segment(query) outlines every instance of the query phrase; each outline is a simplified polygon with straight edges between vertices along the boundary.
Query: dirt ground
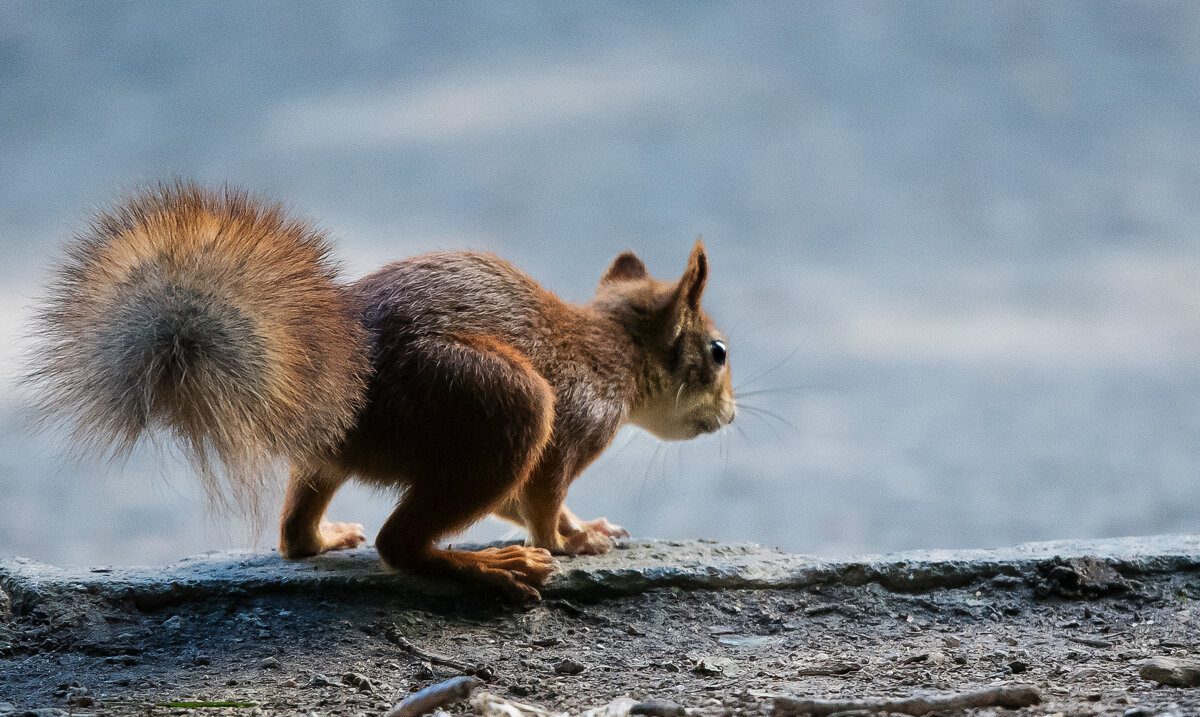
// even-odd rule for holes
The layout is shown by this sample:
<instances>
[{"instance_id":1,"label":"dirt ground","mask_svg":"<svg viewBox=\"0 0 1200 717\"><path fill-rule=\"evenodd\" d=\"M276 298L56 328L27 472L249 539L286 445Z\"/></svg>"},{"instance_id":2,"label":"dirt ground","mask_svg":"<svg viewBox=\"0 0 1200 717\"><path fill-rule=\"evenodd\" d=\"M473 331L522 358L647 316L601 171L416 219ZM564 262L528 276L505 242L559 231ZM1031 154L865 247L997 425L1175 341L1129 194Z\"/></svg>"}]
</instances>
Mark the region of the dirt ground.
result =
<instances>
[{"instance_id":1,"label":"dirt ground","mask_svg":"<svg viewBox=\"0 0 1200 717\"><path fill-rule=\"evenodd\" d=\"M1035 685L1043 704L1014 711L988 707L964 712L973 715L1200 715L1200 689L1163 687L1139 677L1139 662L1157 656L1194 657L1200 648L1200 575L1191 572L1087 583L1069 565L1032 579L1001 575L961 588L902 595L874 586L823 585L801 590L686 591L670 588L590 603L557 599L517 607L485 594L464 598L398 597L369 593L350 599L304 595L213 598L150 611L85 595L46 601L15 619L0 637L0 713L128 715L377 715L421 688L464 672L413 653L445 658L484 678L486 691L541 707L576 712L622 697L675 704L704 715L772 713L774 695L846 698L946 694L999 684ZM471 712L466 701L446 707L452 715ZM187 703L237 703L226 707L179 706Z\"/></svg>"}]
</instances>

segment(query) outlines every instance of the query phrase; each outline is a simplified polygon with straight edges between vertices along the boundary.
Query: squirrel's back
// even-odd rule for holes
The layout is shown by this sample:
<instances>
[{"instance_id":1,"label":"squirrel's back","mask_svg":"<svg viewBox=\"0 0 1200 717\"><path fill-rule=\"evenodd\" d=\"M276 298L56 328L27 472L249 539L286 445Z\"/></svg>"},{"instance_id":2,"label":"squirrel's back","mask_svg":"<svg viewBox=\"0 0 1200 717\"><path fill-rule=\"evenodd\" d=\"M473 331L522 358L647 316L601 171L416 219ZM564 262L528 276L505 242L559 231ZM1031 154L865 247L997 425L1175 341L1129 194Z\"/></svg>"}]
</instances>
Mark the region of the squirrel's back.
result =
<instances>
[{"instance_id":1,"label":"squirrel's back","mask_svg":"<svg viewBox=\"0 0 1200 717\"><path fill-rule=\"evenodd\" d=\"M525 273L508 261L488 252L466 250L430 252L391 263L353 283L349 289L366 312L365 325L378 329L387 323L404 332L423 335L468 334L487 334L518 343L524 340L534 340L546 330L546 314L562 303Z\"/></svg>"},{"instance_id":2,"label":"squirrel's back","mask_svg":"<svg viewBox=\"0 0 1200 717\"><path fill-rule=\"evenodd\" d=\"M210 489L226 477L236 498L254 502L266 462L275 457L302 458L335 448L362 407L369 368L367 336L351 296L338 284L325 235L277 206L231 189L209 191L179 180L134 193L116 207L95 216L87 230L74 240L35 328L39 341L29 378L40 387L42 407L73 424L78 442L121 451L129 449L147 429L167 428L178 436Z\"/></svg>"}]
</instances>

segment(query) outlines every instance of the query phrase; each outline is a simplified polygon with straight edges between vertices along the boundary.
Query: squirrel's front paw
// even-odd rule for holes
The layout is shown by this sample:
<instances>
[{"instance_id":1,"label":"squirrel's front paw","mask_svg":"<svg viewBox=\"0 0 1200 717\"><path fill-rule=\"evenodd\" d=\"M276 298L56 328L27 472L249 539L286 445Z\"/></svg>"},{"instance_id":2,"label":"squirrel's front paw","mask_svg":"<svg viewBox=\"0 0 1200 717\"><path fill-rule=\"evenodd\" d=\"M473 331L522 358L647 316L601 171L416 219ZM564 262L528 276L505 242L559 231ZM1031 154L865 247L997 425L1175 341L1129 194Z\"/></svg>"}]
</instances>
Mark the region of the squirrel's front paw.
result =
<instances>
[{"instance_id":1,"label":"squirrel's front paw","mask_svg":"<svg viewBox=\"0 0 1200 717\"><path fill-rule=\"evenodd\" d=\"M564 552L570 555L599 555L609 553L616 545L616 538L629 536L628 531L610 522L605 518L599 518L594 520L582 522L582 531L563 537Z\"/></svg>"},{"instance_id":2,"label":"squirrel's front paw","mask_svg":"<svg viewBox=\"0 0 1200 717\"><path fill-rule=\"evenodd\" d=\"M583 521L584 529L590 529L601 533L611 538L629 537L628 531L620 526L612 523L605 517L601 517L596 519L588 521Z\"/></svg>"},{"instance_id":3,"label":"squirrel's front paw","mask_svg":"<svg viewBox=\"0 0 1200 717\"><path fill-rule=\"evenodd\" d=\"M614 539L597 531L584 530L571 536L564 538L564 552L568 555L601 555L610 552L615 546Z\"/></svg>"}]
</instances>

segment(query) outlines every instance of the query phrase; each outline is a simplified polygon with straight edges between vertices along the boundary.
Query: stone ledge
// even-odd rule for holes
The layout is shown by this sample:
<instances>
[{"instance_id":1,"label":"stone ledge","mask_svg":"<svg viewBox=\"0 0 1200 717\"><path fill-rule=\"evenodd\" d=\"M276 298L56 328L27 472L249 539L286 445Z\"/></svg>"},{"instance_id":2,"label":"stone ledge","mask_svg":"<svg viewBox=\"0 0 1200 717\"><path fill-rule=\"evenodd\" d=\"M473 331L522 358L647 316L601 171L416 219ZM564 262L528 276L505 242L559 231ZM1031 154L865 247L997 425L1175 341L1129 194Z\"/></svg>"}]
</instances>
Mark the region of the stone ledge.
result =
<instances>
[{"instance_id":1,"label":"stone ledge","mask_svg":"<svg viewBox=\"0 0 1200 717\"><path fill-rule=\"evenodd\" d=\"M826 584L856 586L873 583L894 592L918 592L962 586L1003 574L1034 581L1040 565L1055 558L1070 559L1093 557L1125 577L1200 569L1200 535L1170 535L1096 540L1075 540L1029 543L1001 549L916 551L836 560L789 554L751 544L725 544L708 541L629 541L610 555L562 559L563 571L542 590L546 598L587 598L636 594L657 588L708 589L784 589ZM141 608L234 595L309 593L319 597L367 591L438 596L462 594L463 586L384 570L373 548L359 548L300 561L284 561L274 550L213 552L191 557L168 566L65 569L21 558L0 559L0 586L11 598L13 611L21 615L46 599L61 598L72 593L131 600Z\"/></svg>"}]
</instances>

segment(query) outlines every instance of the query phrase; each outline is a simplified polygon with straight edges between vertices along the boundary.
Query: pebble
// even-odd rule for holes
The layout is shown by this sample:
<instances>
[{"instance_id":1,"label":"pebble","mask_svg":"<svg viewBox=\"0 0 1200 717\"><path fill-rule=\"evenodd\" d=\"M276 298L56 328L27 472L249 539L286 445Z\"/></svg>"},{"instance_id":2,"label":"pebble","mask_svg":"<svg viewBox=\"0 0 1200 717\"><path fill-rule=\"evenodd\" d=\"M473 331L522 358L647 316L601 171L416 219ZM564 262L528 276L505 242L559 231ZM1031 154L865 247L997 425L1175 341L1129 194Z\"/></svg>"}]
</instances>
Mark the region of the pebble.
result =
<instances>
[{"instance_id":1,"label":"pebble","mask_svg":"<svg viewBox=\"0 0 1200 717\"><path fill-rule=\"evenodd\" d=\"M631 707L629 713L632 715L646 715L649 717L684 717L686 710L678 704L671 702L647 702L635 704Z\"/></svg>"},{"instance_id":2,"label":"pebble","mask_svg":"<svg viewBox=\"0 0 1200 717\"><path fill-rule=\"evenodd\" d=\"M268 657L259 662L259 667L262 669L280 669L281 665L277 658L273 657Z\"/></svg>"},{"instance_id":3,"label":"pebble","mask_svg":"<svg viewBox=\"0 0 1200 717\"><path fill-rule=\"evenodd\" d=\"M1154 681L1164 685L1179 687L1195 687L1200 686L1200 661L1195 660L1166 657L1158 657L1144 662L1140 665L1139 674L1143 679Z\"/></svg>"},{"instance_id":4,"label":"pebble","mask_svg":"<svg viewBox=\"0 0 1200 717\"><path fill-rule=\"evenodd\" d=\"M997 575L990 580L991 585L1000 589L1016 589L1024 586L1025 582L1022 578L1010 575Z\"/></svg>"},{"instance_id":5,"label":"pebble","mask_svg":"<svg viewBox=\"0 0 1200 717\"><path fill-rule=\"evenodd\" d=\"M193 660L193 664L196 666L204 666L211 665L211 658L206 655L196 655Z\"/></svg>"},{"instance_id":6,"label":"pebble","mask_svg":"<svg viewBox=\"0 0 1200 717\"><path fill-rule=\"evenodd\" d=\"M693 673L703 676L716 676L735 677L740 674L740 668L734 660L724 657L709 655L701 655L694 658L696 665L691 669Z\"/></svg>"},{"instance_id":7,"label":"pebble","mask_svg":"<svg viewBox=\"0 0 1200 717\"><path fill-rule=\"evenodd\" d=\"M577 661L568 658L562 660L554 665L554 670L557 674L568 675L574 675L582 673L586 669L585 665Z\"/></svg>"},{"instance_id":8,"label":"pebble","mask_svg":"<svg viewBox=\"0 0 1200 717\"><path fill-rule=\"evenodd\" d=\"M776 640L770 636L752 635L723 635L717 638L717 642L722 645L730 647L757 648L768 646L773 644Z\"/></svg>"},{"instance_id":9,"label":"pebble","mask_svg":"<svg viewBox=\"0 0 1200 717\"><path fill-rule=\"evenodd\" d=\"M421 662L413 676L419 680L431 680L436 678L437 674L430 662Z\"/></svg>"},{"instance_id":10,"label":"pebble","mask_svg":"<svg viewBox=\"0 0 1200 717\"><path fill-rule=\"evenodd\" d=\"M359 693L373 693L375 689L375 685L371 679L359 673L348 672L342 675L342 683L354 687Z\"/></svg>"},{"instance_id":11,"label":"pebble","mask_svg":"<svg viewBox=\"0 0 1200 717\"><path fill-rule=\"evenodd\" d=\"M183 626L183 620L178 614L162 622L160 627L170 632L175 632L181 630Z\"/></svg>"}]
</instances>

